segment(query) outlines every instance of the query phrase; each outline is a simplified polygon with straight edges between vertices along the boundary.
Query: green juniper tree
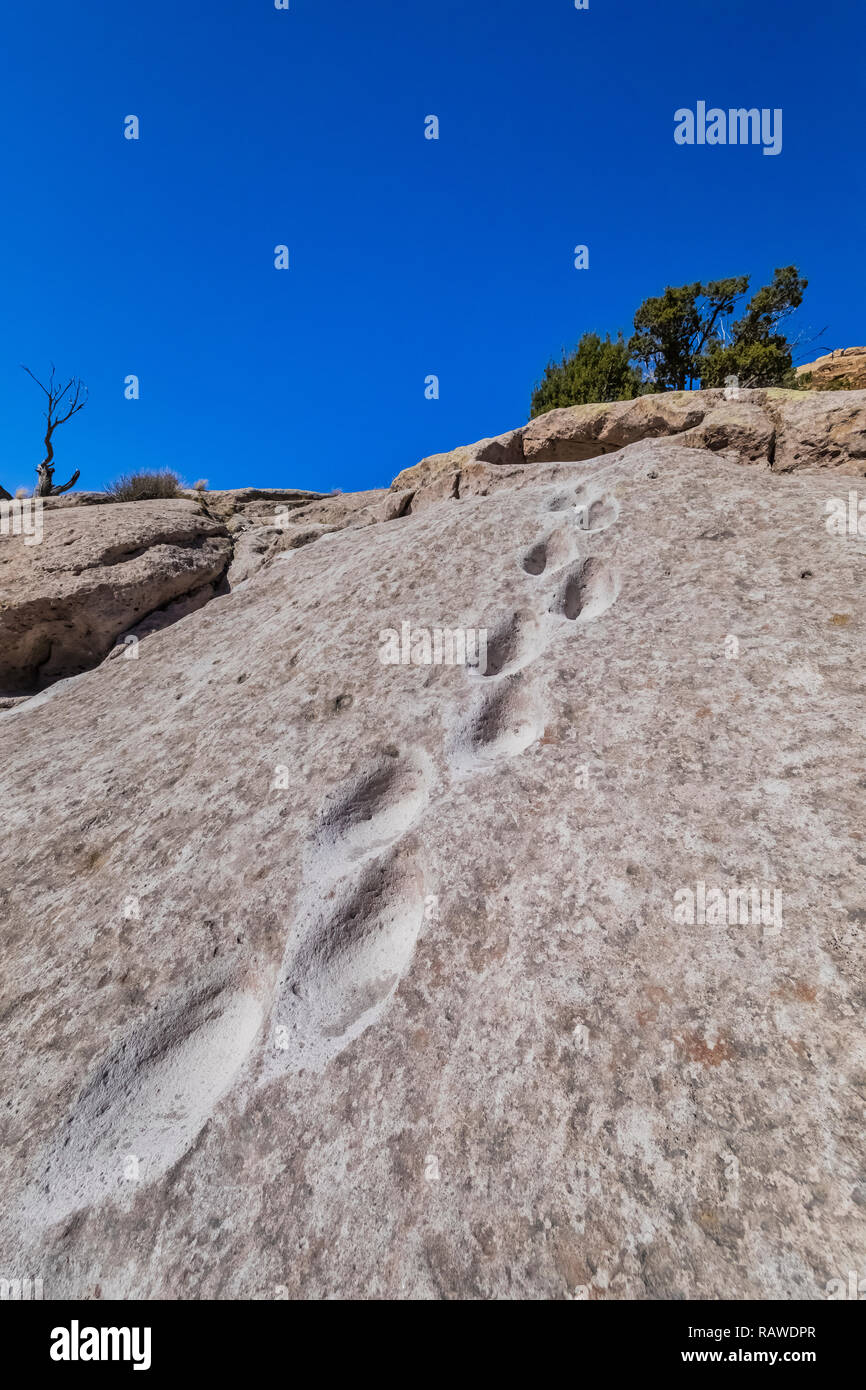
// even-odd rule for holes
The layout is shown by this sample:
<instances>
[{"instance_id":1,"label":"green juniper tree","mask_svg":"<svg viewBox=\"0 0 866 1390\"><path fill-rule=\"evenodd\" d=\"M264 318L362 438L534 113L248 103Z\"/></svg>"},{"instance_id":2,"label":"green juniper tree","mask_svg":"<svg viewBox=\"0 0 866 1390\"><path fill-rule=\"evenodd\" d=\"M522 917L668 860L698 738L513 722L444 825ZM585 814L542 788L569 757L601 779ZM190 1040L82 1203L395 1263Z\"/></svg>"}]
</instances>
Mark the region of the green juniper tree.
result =
<instances>
[{"instance_id":1,"label":"green juniper tree","mask_svg":"<svg viewBox=\"0 0 866 1390\"><path fill-rule=\"evenodd\" d=\"M792 346L779 330L779 325L801 305L807 282L793 265L776 269L772 282L755 291L736 320L733 315L749 288L748 275L666 288L662 295L645 299L634 316L634 332L627 344L620 332L615 340L586 332L573 353L563 354L560 362L550 362L532 394L531 417L561 406L629 399L648 392L722 386L733 376L743 388L793 383Z\"/></svg>"},{"instance_id":2,"label":"green juniper tree","mask_svg":"<svg viewBox=\"0 0 866 1390\"><path fill-rule=\"evenodd\" d=\"M567 355L563 350L561 361L548 363L542 379L533 390L531 401L531 419L554 408L584 403L630 399L639 394L642 384L640 372L630 365L628 349L620 332L613 342L608 334L603 341L596 333L585 333L574 351Z\"/></svg>"},{"instance_id":3,"label":"green juniper tree","mask_svg":"<svg viewBox=\"0 0 866 1390\"><path fill-rule=\"evenodd\" d=\"M709 340L700 365L700 377L702 387L723 386L727 377L736 376L741 387L756 387L784 384L792 375L792 350L787 338L777 331L778 326L800 306L808 282L800 277L795 265L776 269L772 283L761 288L750 299L741 318L731 325L729 332L716 334Z\"/></svg>"},{"instance_id":4,"label":"green juniper tree","mask_svg":"<svg viewBox=\"0 0 866 1390\"><path fill-rule=\"evenodd\" d=\"M662 296L648 298L638 309L634 318L634 333L628 344L630 355L643 366L657 389L685 390L700 378L704 350L719 331L719 326L730 314L736 301L748 288L748 276L724 279L703 285L697 282L679 287L667 287Z\"/></svg>"},{"instance_id":5,"label":"green juniper tree","mask_svg":"<svg viewBox=\"0 0 866 1390\"><path fill-rule=\"evenodd\" d=\"M795 265L776 269L772 283L757 290L747 304L742 317L732 322L735 307L749 288L749 276L732 277L702 285L698 282L679 287L667 287L663 295L645 300L634 316L635 332L628 345L632 357L644 366L657 389L685 390L700 382L702 387L723 386L727 378L736 376L743 387L775 385L786 381L792 369L791 348L786 338L775 330L801 304L808 281L800 277Z\"/></svg>"}]
</instances>

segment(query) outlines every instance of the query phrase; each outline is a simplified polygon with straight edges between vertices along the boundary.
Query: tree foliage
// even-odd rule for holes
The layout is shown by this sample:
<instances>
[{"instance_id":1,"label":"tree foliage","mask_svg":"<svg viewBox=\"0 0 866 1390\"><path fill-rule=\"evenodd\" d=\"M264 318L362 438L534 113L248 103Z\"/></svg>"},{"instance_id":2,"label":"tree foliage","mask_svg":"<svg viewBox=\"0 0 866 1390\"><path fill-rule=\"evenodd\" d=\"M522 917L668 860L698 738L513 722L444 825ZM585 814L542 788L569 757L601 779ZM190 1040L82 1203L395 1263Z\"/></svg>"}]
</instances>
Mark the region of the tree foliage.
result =
<instances>
[{"instance_id":1,"label":"tree foliage","mask_svg":"<svg viewBox=\"0 0 866 1390\"><path fill-rule=\"evenodd\" d=\"M748 288L748 277L742 276L702 284L697 282L678 287L667 287L661 296L649 298L639 308L634 317L634 333L628 344L630 355L643 366L657 389L684 390L700 377L704 351L708 344L715 341L726 318L730 315L737 300Z\"/></svg>"},{"instance_id":2,"label":"tree foliage","mask_svg":"<svg viewBox=\"0 0 866 1390\"><path fill-rule=\"evenodd\" d=\"M790 377L792 370L792 350L787 338L778 331L779 325L800 306L808 282L800 277L795 265L776 269L772 283L757 290L746 306L743 316L731 325L729 335L715 334L709 341L700 366L701 385L705 387L723 386L727 377L736 376L741 387L756 387L782 384Z\"/></svg>"},{"instance_id":3,"label":"tree foliage","mask_svg":"<svg viewBox=\"0 0 866 1390\"><path fill-rule=\"evenodd\" d=\"M733 318L749 288L748 275L665 288L663 294L646 299L635 312L632 336L626 344L620 332L615 339L585 332L574 352L562 355L561 361L549 363L532 394L531 417L561 406L629 399L648 392L722 386L733 376L742 388L793 384L792 345L779 329L784 320L801 305L807 282L793 265L776 269L771 283L758 289L743 307L739 318Z\"/></svg>"},{"instance_id":4,"label":"tree foliage","mask_svg":"<svg viewBox=\"0 0 866 1390\"><path fill-rule=\"evenodd\" d=\"M620 332L613 342L608 334L603 341L596 333L585 333L574 351L568 354L563 351L561 361L548 363L542 379L533 390L531 404L531 418L535 417L557 407L583 403L630 399L639 394L642 384L640 372L630 364L628 349Z\"/></svg>"}]
</instances>

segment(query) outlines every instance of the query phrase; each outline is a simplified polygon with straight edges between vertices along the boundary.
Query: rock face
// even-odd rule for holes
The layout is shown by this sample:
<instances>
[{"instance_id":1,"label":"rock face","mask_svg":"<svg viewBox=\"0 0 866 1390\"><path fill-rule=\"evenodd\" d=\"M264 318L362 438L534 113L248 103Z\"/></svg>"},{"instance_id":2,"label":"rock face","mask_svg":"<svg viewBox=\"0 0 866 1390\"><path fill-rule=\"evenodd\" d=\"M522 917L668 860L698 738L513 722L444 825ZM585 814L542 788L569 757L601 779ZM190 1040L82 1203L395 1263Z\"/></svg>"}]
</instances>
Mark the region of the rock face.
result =
<instances>
[{"instance_id":1,"label":"rock face","mask_svg":"<svg viewBox=\"0 0 866 1390\"><path fill-rule=\"evenodd\" d=\"M287 490L248 489L208 493L202 498L113 504L102 494L73 494L48 502L41 517L44 540L39 544L10 518L0 534L0 703L91 668L108 655L123 654L117 639L148 636L209 602L216 592L238 586L282 552L310 543L331 531L374 524L402 515L413 494L381 489L365 493L331 496Z\"/></svg>"},{"instance_id":2,"label":"rock face","mask_svg":"<svg viewBox=\"0 0 866 1390\"><path fill-rule=\"evenodd\" d=\"M719 452L730 451L742 462L785 472L798 468L833 468L860 475L866 474L866 392L835 391L816 394L775 389L738 391L732 399L721 389L692 392L674 392L609 403L583 405L550 411L511 433L428 458L401 473L391 486L396 490L415 490L414 511L446 497L475 494L501 484L496 470L520 468L530 463L582 460L604 455L645 439L669 438L678 445Z\"/></svg>"},{"instance_id":3,"label":"rock face","mask_svg":"<svg viewBox=\"0 0 866 1390\"><path fill-rule=\"evenodd\" d=\"M843 389L866 389L866 345L835 350L797 368L797 376L805 379L803 383L808 389L826 390L835 385Z\"/></svg>"},{"instance_id":4,"label":"rock face","mask_svg":"<svg viewBox=\"0 0 866 1390\"><path fill-rule=\"evenodd\" d=\"M2 712L4 835L0 1162L0 1275L42 1276L46 1297L111 1297L825 1298L827 1282L861 1266L866 1230L861 1114L866 1062L856 1036L864 995L863 689L865 537L827 531L826 503L844 505L863 457L830 452L829 432L770 400L790 468L753 465L729 443L716 452L681 439L722 407L665 403L641 410L677 411L678 437L627 442L619 452L567 461L578 427L569 411L528 428L533 462L467 460L491 492L414 504L449 468L421 470L389 514L384 500L311 502L318 540L278 552L234 589L141 642L138 661L113 660ZM754 441L761 429L749 401L735 428ZM483 653L478 667L435 660L441 654Z\"/></svg>"},{"instance_id":5,"label":"rock face","mask_svg":"<svg viewBox=\"0 0 866 1390\"><path fill-rule=\"evenodd\" d=\"M225 527L203 515L192 501L161 501L77 506L44 511L44 539L38 545L30 535L0 534L0 695L32 690L92 666L108 653L118 636L155 610L183 596L206 590L209 598L232 557Z\"/></svg>"}]
</instances>

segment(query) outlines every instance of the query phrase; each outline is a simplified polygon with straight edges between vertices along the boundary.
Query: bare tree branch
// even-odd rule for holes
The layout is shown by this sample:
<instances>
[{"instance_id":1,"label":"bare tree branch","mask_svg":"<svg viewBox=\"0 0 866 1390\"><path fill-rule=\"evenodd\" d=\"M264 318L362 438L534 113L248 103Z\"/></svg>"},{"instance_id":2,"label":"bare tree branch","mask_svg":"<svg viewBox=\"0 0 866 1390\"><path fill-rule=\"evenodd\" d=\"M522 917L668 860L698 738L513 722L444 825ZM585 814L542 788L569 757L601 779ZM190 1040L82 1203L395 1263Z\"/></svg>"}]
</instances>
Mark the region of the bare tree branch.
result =
<instances>
[{"instance_id":1,"label":"bare tree branch","mask_svg":"<svg viewBox=\"0 0 866 1390\"><path fill-rule=\"evenodd\" d=\"M56 369L52 362L48 386L37 379L30 369L22 364L22 368L47 396L48 408L45 414L47 425L44 441L46 456L37 469L39 479L35 495L43 497L57 495L70 489L81 475L77 470L71 480L62 486L56 486L53 482L54 469L53 465L54 453L52 437L55 430L85 407L88 400L88 390L79 379L72 378L59 390L55 384ZM58 414L62 405L67 408L65 414Z\"/></svg>"},{"instance_id":2,"label":"bare tree branch","mask_svg":"<svg viewBox=\"0 0 866 1390\"><path fill-rule=\"evenodd\" d=\"M21 364L22 368L31 378L50 399L50 393L46 387L37 379L30 369L23 364Z\"/></svg>"}]
</instances>

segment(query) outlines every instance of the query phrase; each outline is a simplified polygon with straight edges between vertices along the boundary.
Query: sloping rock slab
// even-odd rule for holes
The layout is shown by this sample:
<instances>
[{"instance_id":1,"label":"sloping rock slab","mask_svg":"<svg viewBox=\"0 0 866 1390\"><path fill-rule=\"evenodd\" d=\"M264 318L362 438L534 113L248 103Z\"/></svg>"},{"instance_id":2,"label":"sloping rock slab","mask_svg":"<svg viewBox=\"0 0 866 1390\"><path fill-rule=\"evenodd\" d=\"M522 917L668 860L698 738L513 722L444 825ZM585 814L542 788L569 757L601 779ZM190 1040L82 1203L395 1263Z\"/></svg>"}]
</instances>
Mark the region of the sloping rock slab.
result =
<instances>
[{"instance_id":1,"label":"sloping rock slab","mask_svg":"<svg viewBox=\"0 0 866 1390\"><path fill-rule=\"evenodd\" d=\"M863 671L865 620L862 539L828 533L824 513L839 476L749 468L725 456L655 441L583 465L547 464L545 481L519 473L507 488L328 537L282 555L240 588L148 640L136 661L115 660L4 714L4 969L0 986L0 1269L42 1276L47 1297L222 1298L823 1298L866 1249L862 1154L863 1057L855 1038L864 995ZM486 672L449 664L382 664L383 634L486 628ZM729 891L746 891L744 916L729 911Z\"/></svg>"},{"instance_id":2,"label":"sloping rock slab","mask_svg":"<svg viewBox=\"0 0 866 1390\"><path fill-rule=\"evenodd\" d=\"M204 515L196 504L182 499L85 506L45 511L43 540L31 545L25 536L0 535L0 693L11 694L35 690L55 680L86 670L102 660L117 638L154 610L217 581L225 573L232 551L224 525Z\"/></svg>"}]
</instances>

